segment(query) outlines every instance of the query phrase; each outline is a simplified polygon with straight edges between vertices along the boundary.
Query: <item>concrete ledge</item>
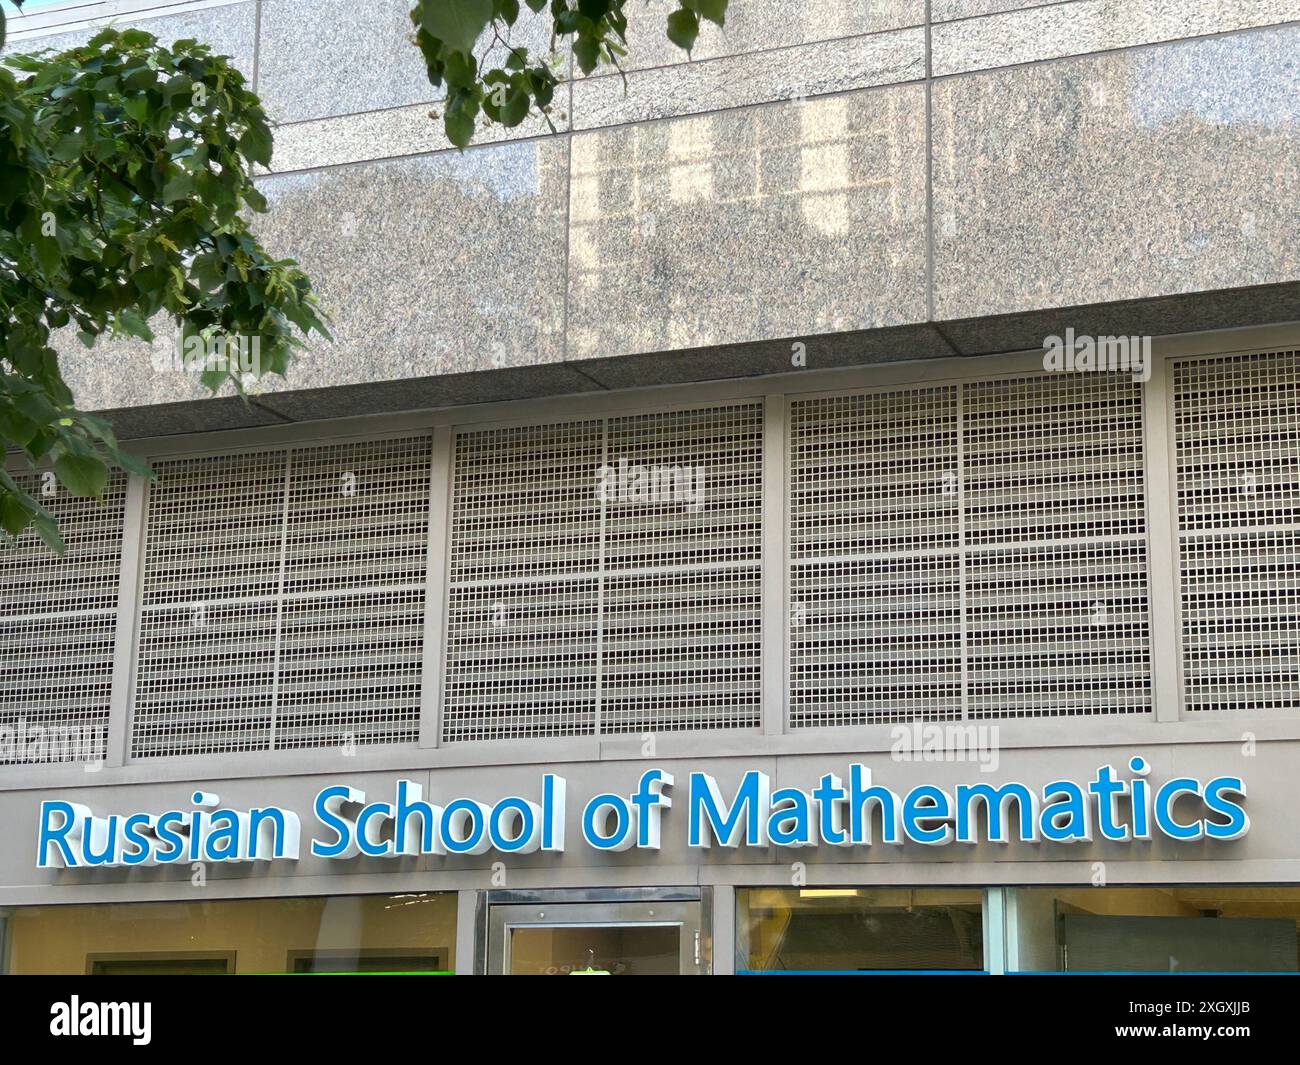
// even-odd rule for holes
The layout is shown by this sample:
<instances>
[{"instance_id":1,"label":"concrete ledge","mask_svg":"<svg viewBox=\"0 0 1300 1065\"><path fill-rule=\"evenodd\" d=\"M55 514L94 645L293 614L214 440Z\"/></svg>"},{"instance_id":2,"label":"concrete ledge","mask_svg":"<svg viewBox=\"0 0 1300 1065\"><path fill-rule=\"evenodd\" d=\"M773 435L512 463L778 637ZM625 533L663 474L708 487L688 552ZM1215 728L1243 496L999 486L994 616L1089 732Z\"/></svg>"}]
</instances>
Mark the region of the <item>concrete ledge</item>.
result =
<instances>
[{"instance_id":1,"label":"concrete ledge","mask_svg":"<svg viewBox=\"0 0 1300 1065\"><path fill-rule=\"evenodd\" d=\"M244 400L226 397L104 411L123 440L548 397L674 384L734 379L790 372L796 344L804 344L808 369L827 369L959 356L975 356L1040 348L1045 337L1072 327L1078 335L1165 335L1300 321L1300 281L1283 284L951 321L624 356L263 394Z\"/></svg>"}]
</instances>

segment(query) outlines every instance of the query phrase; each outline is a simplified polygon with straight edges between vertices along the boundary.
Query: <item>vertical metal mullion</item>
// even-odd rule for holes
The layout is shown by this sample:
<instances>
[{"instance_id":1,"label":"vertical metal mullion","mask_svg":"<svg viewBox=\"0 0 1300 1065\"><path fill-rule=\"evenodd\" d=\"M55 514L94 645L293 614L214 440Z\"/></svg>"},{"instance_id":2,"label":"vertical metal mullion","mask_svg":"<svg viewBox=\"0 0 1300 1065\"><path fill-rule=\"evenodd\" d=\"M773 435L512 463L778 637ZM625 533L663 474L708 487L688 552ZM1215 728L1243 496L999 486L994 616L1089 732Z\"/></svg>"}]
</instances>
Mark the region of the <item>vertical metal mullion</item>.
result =
<instances>
[{"instance_id":1,"label":"vertical metal mullion","mask_svg":"<svg viewBox=\"0 0 1300 1065\"><path fill-rule=\"evenodd\" d=\"M448 629L452 485L454 454L453 426L437 426L433 433L430 479L430 495L422 654L419 746L423 748L439 747L440 743L446 661L445 635Z\"/></svg>"},{"instance_id":2,"label":"vertical metal mullion","mask_svg":"<svg viewBox=\"0 0 1300 1065\"><path fill-rule=\"evenodd\" d=\"M291 490L291 478L295 451L291 448L286 450L283 489L281 539L275 615L275 640L273 662L272 695L270 713L270 727L267 750L276 750L278 718L278 703L280 691L281 655L289 514Z\"/></svg>"},{"instance_id":3,"label":"vertical metal mullion","mask_svg":"<svg viewBox=\"0 0 1300 1065\"><path fill-rule=\"evenodd\" d=\"M1003 975L1008 971L1007 896L1008 889L999 887L985 888L983 904L983 939L985 955L983 965L985 971L993 975Z\"/></svg>"},{"instance_id":4,"label":"vertical metal mullion","mask_svg":"<svg viewBox=\"0 0 1300 1065\"><path fill-rule=\"evenodd\" d=\"M764 735L779 735L786 731L787 690L789 677L789 635L788 582L789 508L787 496L786 461L789 446L787 397L783 394L764 397L761 504L762 532L760 584L761 594L761 730Z\"/></svg>"},{"instance_id":5,"label":"vertical metal mullion","mask_svg":"<svg viewBox=\"0 0 1300 1065\"><path fill-rule=\"evenodd\" d=\"M145 540L147 498L145 478L131 474L128 478L125 498L118 595L115 622L114 656L108 733L104 762L108 766L121 766L127 761L139 624L142 607L143 555Z\"/></svg>"},{"instance_id":6,"label":"vertical metal mullion","mask_svg":"<svg viewBox=\"0 0 1300 1065\"><path fill-rule=\"evenodd\" d=\"M965 403L966 384L960 383L955 386L958 546L960 665L961 676L960 697L961 719L966 720L969 716L970 690L969 639L969 597L967 555L966 506Z\"/></svg>"},{"instance_id":7,"label":"vertical metal mullion","mask_svg":"<svg viewBox=\"0 0 1300 1065\"><path fill-rule=\"evenodd\" d=\"M461 889L456 892L456 922L454 972L458 975L470 975L483 974L485 967L485 950L482 955L477 948L481 935L486 936L486 906L479 906L483 895L475 889Z\"/></svg>"},{"instance_id":8,"label":"vertical metal mullion","mask_svg":"<svg viewBox=\"0 0 1300 1065\"><path fill-rule=\"evenodd\" d=\"M709 934L712 946L710 975L734 975L737 965L737 953L736 888L730 884L718 884L711 887L712 901L710 920L712 926L704 930Z\"/></svg>"},{"instance_id":9,"label":"vertical metal mullion","mask_svg":"<svg viewBox=\"0 0 1300 1065\"><path fill-rule=\"evenodd\" d=\"M1144 470L1146 483L1146 504L1149 638L1154 716L1157 721L1177 721L1181 715L1181 627L1177 562L1179 549L1174 491L1175 473L1174 419L1169 415L1173 397L1168 378L1169 365L1165 360L1152 357L1152 376L1142 389Z\"/></svg>"},{"instance_id":10,"label":"vertical metal mullion","mask_svg":"<svg viewBox=\"0 0 1300 1065\"><path fill-rule=\"evenodd\" d=\"M597 738L601 735L602 725L604 636L605 616L605 593L608 501L603 492L599 496L599 543L598 552L595 669L595 694L593 733ZM601 417L601 470L607 469L609 465L609 417Z\"/></svg>"}]
</instances>

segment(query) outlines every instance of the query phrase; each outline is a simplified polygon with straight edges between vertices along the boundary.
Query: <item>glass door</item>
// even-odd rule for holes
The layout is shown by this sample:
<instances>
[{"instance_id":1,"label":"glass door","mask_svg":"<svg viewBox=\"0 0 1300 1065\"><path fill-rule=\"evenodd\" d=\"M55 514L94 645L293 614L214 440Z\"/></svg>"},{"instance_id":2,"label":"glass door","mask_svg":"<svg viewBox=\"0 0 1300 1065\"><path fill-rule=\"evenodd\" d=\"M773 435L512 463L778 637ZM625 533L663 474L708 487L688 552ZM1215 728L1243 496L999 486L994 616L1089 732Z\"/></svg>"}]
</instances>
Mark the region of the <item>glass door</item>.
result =
<instances>
[{"instance_id":1,"label":"glass door","mask_svg":"<svg viewBox=\"0 0 1300 1065\"><path fill-rule=\"evenodd\" d=\"M543 903L492 905L489 910L488 972L515 975L644 975L697 974L705 971L701 929L701 906L699 902Z\"/></svg>"}]
</instances>

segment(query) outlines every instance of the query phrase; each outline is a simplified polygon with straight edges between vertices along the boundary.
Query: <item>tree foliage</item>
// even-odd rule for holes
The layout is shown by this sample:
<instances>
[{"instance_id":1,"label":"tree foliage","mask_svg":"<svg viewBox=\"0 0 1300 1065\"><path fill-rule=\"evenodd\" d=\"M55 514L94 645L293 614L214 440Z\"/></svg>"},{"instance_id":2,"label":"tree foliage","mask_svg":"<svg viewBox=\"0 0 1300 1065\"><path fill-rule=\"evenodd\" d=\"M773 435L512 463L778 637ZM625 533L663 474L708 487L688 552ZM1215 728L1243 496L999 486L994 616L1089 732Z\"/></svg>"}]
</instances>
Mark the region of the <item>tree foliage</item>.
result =
<instances>
[{"instance_id":1,"label":"tree foliage","mask_svg":"<svg viewBox=\"0 0 1300 1065\"><path fill-rule=\"evenodd\" d=\"M120 447L107 421L78 410L60 369L55 336L74 331L88 348L106 333L154 340L149 321L165 315L185 338L257 340L259 359L253 373L283 373L293 352L314 331L328 337L309 280L291 260L273 260L249 231L249 217L267 208L251 177L255 166L270 164L273 140L266 114L239 71L199 42L184 39L169 47L139 29L105 29L80 47L0 60L0 445L49 464L73 495L100 496L112 466L149 473ZM583 74L627 55L627 0L523 0L531 11L550 20L550 49L540 57L506 41L521 15L520 0L416 0L411 16L431 84L446 91L442 120L451 143L468 145L480 120L515 127L535 112L550 120L560 73L547 59L565 43ZM54 518L0 464L0 536L16 537L30 526L55 549L63 547ZM705 20L723 26L728 0L677 0L664 29L671 42L690 52ZM227 360L201 364L203 381L214 390L229 380L243 393L245 368ZM4 44L5 16L0 9L0 47Z\"/></svg>"},{"instance_id":2,"label":"tree foliage","mask_svg":"<svg viewBox=\"0 0 1300 1065\"><path fill-rule=\"evenodd\" d=\"M452 144L463 147L472 140L479 118L508 127L518 126L531 113L541 113L554 130L551 114L559 76L543 56L531 56L526 48L506 43L521 14L520 0L416 0L411 16L430 80L435 88L446 88L443 118L446 135ZM523 0L536 15L548 10L552 26L551 52L558 42L569 45L577 68L588 75L604 63L616 67L627 52L627 4L635 0ZM690 53L697 40L702 19L723 26L728 0L681 0L667 16L665 32L672 43ZM504 55L503 65L488 67L488 54Z\"/></svg>"},{"instance_id":3,"label":"tree foliage","mask_svg":"<svg viewBox=\"0 0 1300 1065\"><path fill-rule=\"evenodd\" d=\"M51 464L61 483L74 495L98 496L113 465L148 473L120 447L106 421L78 410L61 373L53 335L76 333L88 348L106 333L154 339L148 322L159 314L171 319L184 337L256 339L260 355L254 373L283 372L293 351L312 331L327 335L308 279L291 260L272 259L249 231L249 216L267 208L252 180L253 167L270 163L273 141L265 111L239 71L197 41L183 40L167 48L144 31L106 29L81 45L58 53L6 56L0 67L0 443ZM0 465L0 530L14 538L31 524L50 545L62 549L53 517ZM199 365L205 383L214 389L229 379L242 394L246 367L226 358Z\"/></svg>"}]
</instances>

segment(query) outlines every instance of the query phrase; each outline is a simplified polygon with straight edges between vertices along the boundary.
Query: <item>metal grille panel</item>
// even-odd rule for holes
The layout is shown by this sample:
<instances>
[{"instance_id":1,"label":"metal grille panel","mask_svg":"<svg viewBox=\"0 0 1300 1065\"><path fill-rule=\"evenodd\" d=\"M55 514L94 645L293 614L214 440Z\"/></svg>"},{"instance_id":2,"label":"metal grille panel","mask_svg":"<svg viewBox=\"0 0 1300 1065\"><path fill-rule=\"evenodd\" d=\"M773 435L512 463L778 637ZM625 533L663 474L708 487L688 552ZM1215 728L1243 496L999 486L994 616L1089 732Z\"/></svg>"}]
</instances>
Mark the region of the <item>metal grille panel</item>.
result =
<instances>
[{"instance_id":1,"label":"metal grille panel","mask_svg":"<svg viewBox=\"0 0 1300 1065\"><path fill-rule=\"evenodd\" d=\"M451 580L459 585L477 581L496 583L561 575L597 566L600 548L600 508L595 489L595 475L602 462L602 422L590 421L531 427L483 430L457 435L450 556Z\"/></svg>"},{"instance_id":2,"label":"metal grille panel","mask_svg":"<svg viewBox=\"0 0 1300 1065\"><path fill-rule=\"evenodd\" d=\"M145 610L187 602L200 606L208 601L273 596L278 592L284 516L284 499L287 457L285 451L155 463L155 480L149 492L147 542L143 571L143 606Z\"/></svg>"},{"instance_id":3,"label":"metal grille panel","mask_svg":"<svg viewBox=\"0 0 1300 1065\"><path fill-rule=\"evenodd\" d=\"M1141 385L1116 373L1046 374L965 385L963 416L965 469L963 479L967 552L968 716L976 718L1146 713L1150 710L1150 648L1145 515L1145 470Z\"/></svg>"},{"instance_id":4,"label":"metal grille panel","mask_svg":"<svg viewBox=\"0 0 1300 1065\"><path fill-rule=\"evenodd\" d=\"M761 612L759 581L753 571L730 569L692 573L681 572L633 577L611 576L604 583L601 730L607 734L754 727L759 724Z\"/></svg>"},{"instance_id":5,"label":"metal grille panel","mask_svg":"<svg viewBox=\"0 0 1300 1065\"><path fill-rule=\"evenodd\" d=\"M1276 352L1180 361L1173 366L1185 710L1193 713L1292 710L1300 708L1300 351Z\"/></svg>"},{"instance_id":6,"label":"metal grille panel","mask_svg":"<svg viewBox=\"0 0 1300 1065\"><path fill-rule=\"evenodd\" d=\"M967 580L969 717L975 718L1066 716L1148 712L1150 708L1149 636L1145 540L1087 545L1050 545L972 553L968 561Z\"/></svg>"},{"instance_id":7,"label":"metal grille panel","mask_svg":"<svg viewBox=\"0 0 1300 1065\"><path fill-rule=\"evenodd\" d=\"M178 756L212 752L267 750L270 745L276 670L277 603L274 598L256 601L204 601L175 606L155 606L144 611L141 616L133 718L132 753L134 757Z\"/></svg>"},{"instance_id":8,"label":"metal grille panel","mask_svg":"<svg viewBox=\"0 0 1300 1065\"><path fill-rule=\"evenodd\" d=\"M1145 500L1141 386L1125 376L1097 373L1043 375L966 384L963 414L965 458L964 492L967 544L976 546L1145 536Z\"/></svg>"},{"instance_id":9,"label":"metal grille panel","mask_svg":"<svg viewBox=\"0 0 1300 1065\"><path fill-rule=\"evenodd\" d=\"M457 435L453 504L447 674L442 736L448 741L550 736L757 727L760 722L762 405L751 403L517 428L466 431Z\"/></svg>"},{"instance_id":10,"label":"metal grille panel","mask_svg":"<svg viewBox=\"0 0 1300 1065\"><path fill-rule=\"evenodd\" d=\"M957 388L950 386L818 398L792 403L790 430L790 664L789 717L792 728L960 717L961 669Z\"/></svg>"},{"instance_id":11,"label":"metal grille panel","mask_svg":"<svg viewBox=\"0 0 1300 1065\"><path fill-rule=\"evenodd\" d=\"M586 735L594 733L596 716L596 660L598 641L598 580L593 577L452 588L449 593L447 659L443 737L445 741Z\"/></svg>"},{"instance_id":12,"label":"metal grille panel","mask_svg":"<svg viewBox=\"0 0 1300 1065\"><path fill-rule=\"evenodd\" d=\"M591 734L595 725L601 520L595 477L603 458L603 424L595 420L550 425L465 432L456 436L449 565L450 577L442 738L449 741Z\"/></svg>"},{"instance_id":13,"label":"metal grille panel","mask_svg":"<svg viewBox=\"0 0 1300 1065\"><path fill-rule=\"evenodd\" d=\"M410 743L418 738L431 450L430 436L159 462L149 500L131 752L138 757L295 748Z\"/></svg>"},{"instance_id":14,"label":"metal grille panel","mask_svg":"<svg viewBox=\"0 0 1300 1065\"><path fill-rule=\"evenodd\" d=\"M102 759L106 749L111 697L126 487L124 475L113 473L100 500L73 497L46 472L13 473L14 480L57 518L67 549L62 557L49 550L30 527L15 540L0 534L0 696L0 764L35 763Z\"/></svg>"},{"instance_id":15,"label":"metal grille panel","mask_svg":"<svg viewBox=\"0 0 1300 1065\"><path fill-rule=\"evenodd\" d=\"M274 748L335 746L347 749L360 745L409 743L418 740L425 595L423 584L379 592L287 598L283 608Z\"/></svg>"},{"instance_id":16,"label":"metal grille panel","mask_svg":"<svg viewBox=\"0 0 1300 1065\"><path fill-rule=\"evenodd\" d=\"M761 717L762 406L753 403L613 418L608 425L607 466L615 484L607 486L600 723L602 732L621 733L758 727Z\"/></svg>"},{"instance_id":17,"label":"metal grille panel","mask_svg":"<svg viewBox=\"0 0 1300 1065\"><path fill-rule=\"evenodd\" d=\"M923 720L1150 712L1150 674L1142 404L1139 386L1125 377L1098 374L1044 375L800 400L790 406L790 725L794 728Z\"/></svg>"}]
</instances>

